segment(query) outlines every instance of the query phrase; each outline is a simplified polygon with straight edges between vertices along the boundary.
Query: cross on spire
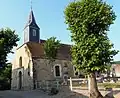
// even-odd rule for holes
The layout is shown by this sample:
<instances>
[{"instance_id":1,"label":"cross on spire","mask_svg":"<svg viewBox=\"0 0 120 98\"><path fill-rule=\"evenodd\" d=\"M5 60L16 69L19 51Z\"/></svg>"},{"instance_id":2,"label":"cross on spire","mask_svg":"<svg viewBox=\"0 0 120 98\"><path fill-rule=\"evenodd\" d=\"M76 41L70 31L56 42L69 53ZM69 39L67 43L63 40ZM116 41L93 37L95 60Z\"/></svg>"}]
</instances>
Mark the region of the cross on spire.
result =
<instances>
[{"instance_id":1,"label":"cross on spire","mask_svg":"<svg viewBox=\"0 0 120 98\"><path fill-rule=\"evenodd\" d=\"M32 9L32 0L30 0L30 1L31 11Z\"/></svg>"}]
</instances>

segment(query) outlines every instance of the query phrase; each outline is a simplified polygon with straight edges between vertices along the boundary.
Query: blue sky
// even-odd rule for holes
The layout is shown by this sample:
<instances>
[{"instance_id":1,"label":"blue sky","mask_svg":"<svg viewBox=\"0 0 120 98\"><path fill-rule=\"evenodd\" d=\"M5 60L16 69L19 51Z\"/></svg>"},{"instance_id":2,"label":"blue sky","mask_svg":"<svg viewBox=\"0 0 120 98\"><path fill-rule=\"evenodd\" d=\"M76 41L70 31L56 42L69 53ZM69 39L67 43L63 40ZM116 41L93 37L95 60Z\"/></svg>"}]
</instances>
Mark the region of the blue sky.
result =
<instances>
[{"instance_id":1,"label":"blue sky","mask_svg":"<svg viewBox=\"0 0 120 98\"><path fill-rule=\"evenodd\" d=\"M73 0L35 0L33 2L33 9L34 13L37 23L40 27L40 38L42 39L46 39L52 36L56 36L57 38L57 39L61 40L62 43L66 43L70 44L71 43L70 39L70 35L69 31L66 30L67 26L64 22L64 12L63 14L64 9L70 1L75 1ZM20 38L19 45L23 44L23 29L27 21L30 10L30 0L0 0L1 1L0 6L0 28L5 27L9 27L14 30L16 30L16 31ZM111 5L113 5L113 9L115 12L117 16L115 23L110 27L110 31L108 33L110 39L114 45L115 49L120 50L119 38L120 36L119 30L120 28L120 13L119 9L120 9L119 3L120 5L120 0L104 0L106 1ZM114 57L116 61L117 60L120 60L120 53ZM11 60L14 58L14 55L10 55L9 54L8 59Z\"/></svg>"}]
</instances>

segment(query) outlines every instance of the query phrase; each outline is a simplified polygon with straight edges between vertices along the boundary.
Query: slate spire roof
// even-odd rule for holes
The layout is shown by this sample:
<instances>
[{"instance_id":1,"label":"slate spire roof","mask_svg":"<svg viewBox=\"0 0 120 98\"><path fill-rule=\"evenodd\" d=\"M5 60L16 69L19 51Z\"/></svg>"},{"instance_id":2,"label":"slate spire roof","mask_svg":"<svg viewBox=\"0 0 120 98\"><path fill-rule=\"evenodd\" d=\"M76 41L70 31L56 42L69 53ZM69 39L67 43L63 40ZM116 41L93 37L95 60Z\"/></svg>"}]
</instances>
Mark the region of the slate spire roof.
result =
<instances>
[{"instance_id":1,"label":"slate spire roof","mask_svg":"<svg viewBox=\"0 0 120 98\"><path fill-rule=\"evenodd\" d=\"M36 22L34 15L33 10L31 9L28 19L28 21L25 27L26 28L28 26L33 26L39 29L39 27Z\"/></svg>"},{"instance_id":2,"label":"slate spire roof","mask_svg":"<svg viewBox=\"0 0 120 98\"><path fill-rule=\"evenodd\" d=\"M34 22L32 23L36 23L35 18L33 12L33 10L31 10L30 13L28 22L30 23Z\"/></svg>"}]
</instances>

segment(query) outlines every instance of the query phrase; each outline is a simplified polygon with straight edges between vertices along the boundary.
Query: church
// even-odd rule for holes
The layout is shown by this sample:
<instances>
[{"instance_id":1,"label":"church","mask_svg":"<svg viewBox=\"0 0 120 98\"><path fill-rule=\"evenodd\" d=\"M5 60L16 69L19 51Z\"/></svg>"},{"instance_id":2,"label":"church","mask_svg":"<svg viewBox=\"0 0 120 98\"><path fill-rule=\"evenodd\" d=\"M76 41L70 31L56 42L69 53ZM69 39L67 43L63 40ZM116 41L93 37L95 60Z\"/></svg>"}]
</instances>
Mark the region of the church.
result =
<instances>
[{"instance_id":1,"label":"church","mask_svg":"<svg viewBox=\"0 0 120 98\"><path fill-rule=\"evenodd\" d=\"M78 77L79 72L76 71L76 70L71 63L71 59L70 50L71 46L66 44L61 44L59 49L58 52L57 57L53 65L54 66L50 66L47 59L45 59L45 56L43 46L45 42L45 40L42 40L40 37L40 29L36 22L32 8L29 15L28 21L24 28L24 43L16 49L15 57L12 63L12 74L11 89L14 90L26 90L39 89L43 87L48 87L51 85L55 85L53 84L58 83L61 85L64 81L64 77L66 76L67 78L72 77Z\"/></svg>"}]
</instances>

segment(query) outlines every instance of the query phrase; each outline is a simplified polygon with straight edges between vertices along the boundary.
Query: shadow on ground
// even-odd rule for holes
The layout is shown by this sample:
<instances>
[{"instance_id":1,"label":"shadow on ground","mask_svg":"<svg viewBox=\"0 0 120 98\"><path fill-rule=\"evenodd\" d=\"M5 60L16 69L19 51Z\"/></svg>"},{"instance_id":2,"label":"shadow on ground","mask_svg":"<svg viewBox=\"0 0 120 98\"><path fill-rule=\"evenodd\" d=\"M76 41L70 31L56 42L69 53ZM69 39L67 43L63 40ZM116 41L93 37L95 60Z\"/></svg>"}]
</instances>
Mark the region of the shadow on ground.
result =
<instances>
[{"instance_id":1,"label":"shadow on ground","mask_svg":"<svg viewBox=\"0 0 120 98\"><path fill-rule=\"evenodd\" d=\"M120 98L115 95L119 94L120 94L120 90L116 90L110 89L112 90L109 90L107 94L106 93L105 98L118 98ZM115 96L116 96L117 97L115 97ZM119 96L120 96L120 95L119 95Z\"/></svg>"},{"instance_id":2,"label":"shadow on ground","mask_svg":"<svg viewBox=\"0 0 120 98\"><path fill-rule=\"evenodd\" d=\"M23 91L9 91L11 90L7 91L0 91L0 98L89 98L88 95L89 95L88 90L81 90L73 91L75 90L71 91L67 86L65 88L65 86L63 87L62 88L59 92L58 94L54 95L51 96L47 94L47 93L40 90ZM102 95L105 96L105 95L107 96L103 98L114 98L114 97L116 98L120 98L120 90L112 90L110 91L101 91ZM113 97L110 97L110 96L111 94L115 96Z\"/></svg>"},{"instance_id":3,"label":"shadow on ground","mask_svg":"<svg viewBox=\"0 0 120 98\"><path fill-rule=\"evenodd\" d=\"M76 91L71 91L69 87L67 86L63 86L59 92L58 94L51 98L88 98L88 96L81 94L83 93L74 92Z\"/></svg>"}]
</instances>

